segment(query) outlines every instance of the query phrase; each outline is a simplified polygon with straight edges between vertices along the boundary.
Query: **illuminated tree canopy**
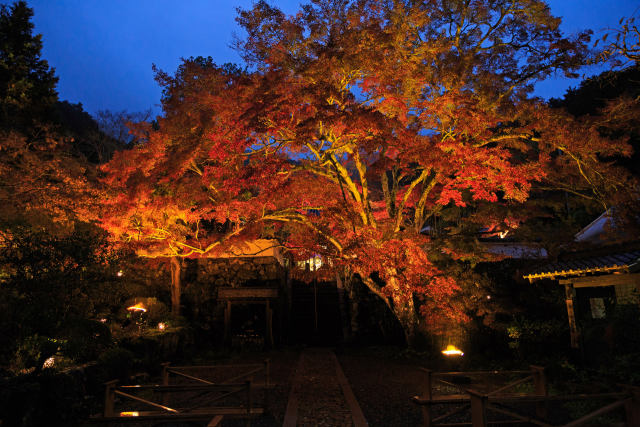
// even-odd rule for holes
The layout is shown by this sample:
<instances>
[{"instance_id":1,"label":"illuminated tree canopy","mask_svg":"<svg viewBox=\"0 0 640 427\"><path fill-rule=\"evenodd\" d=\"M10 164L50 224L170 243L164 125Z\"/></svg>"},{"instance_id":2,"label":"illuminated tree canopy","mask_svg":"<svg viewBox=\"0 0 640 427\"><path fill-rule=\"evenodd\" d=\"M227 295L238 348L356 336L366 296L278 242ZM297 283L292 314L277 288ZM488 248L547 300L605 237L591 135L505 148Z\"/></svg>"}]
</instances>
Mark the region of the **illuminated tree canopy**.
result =
<instances>
[{"instance_id":1,"label":"illuminated tree canopy","mask_svg":"<svg viewBox=\"0 0 640 427\"><path fill-rule=\"evenodd\" d=\"M216 66L209 57L186 59L174 76L159 71L157 77L164 90L164 114L156 129L139 129L145 140L132 150L120 152L106 168L108 184L114 189L103 224L138 247L142 255L198 256L224 249L229 242L274 235L299 260L320 254L328 270L348 269L361 277L369 289L381 298L402 324L408 341L419 324L432 325L443 319L464 319L464 313L451 301L463 284L445 265L452 262L468 263L491 259L477 243L477 231L484 227L505 232L516 229L530 214L521 206L535 193L545 190L561 190L602 202L625 185L624 173L600 161L601 157L629 153L626 143L602 138L588 118L576 119L529 97L534 83L558 71L570 75L580 66L587 52L588 33L565 38L545 3L537 0L453 1L317 0L305 5L291 17L264 2L239 12L238 21L247 33L236 45L249 67Z\"/></svg>"},{"instance_id":2,"label":"illuminated tree canopy","mask_svg":"<svg viewBox=\"0 0 640 427\"><path fill-rule=\"evenodd\" d=\"M77 128L68 125L62 120L63 112L75 109L76 114L85 114L80 106L58 101L56 86L58 80L53 70L41 56L42 43L41 35L33 35L32 10L25 1L19 1L10 6L0 5L0 232L4 237L12 235L7 230L17 223L51 227L52 223L68 225L79 218L87 219L85 214L93 192L92 182L95 182L95 171L82 154L83 148L90 144L89 138L73 138L78 135Z\"/></svg>"}]
</instances>

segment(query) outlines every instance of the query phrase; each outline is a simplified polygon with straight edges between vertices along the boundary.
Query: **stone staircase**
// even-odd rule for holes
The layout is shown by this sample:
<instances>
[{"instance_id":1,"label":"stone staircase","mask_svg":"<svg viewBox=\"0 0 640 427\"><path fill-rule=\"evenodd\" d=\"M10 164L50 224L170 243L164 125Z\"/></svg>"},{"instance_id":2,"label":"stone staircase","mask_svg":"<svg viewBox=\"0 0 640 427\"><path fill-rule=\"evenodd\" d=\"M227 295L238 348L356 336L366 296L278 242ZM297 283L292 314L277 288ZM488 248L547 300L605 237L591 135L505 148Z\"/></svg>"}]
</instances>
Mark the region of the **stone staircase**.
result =
<instances>
[{"instance_id":1,"label":"stone staircase","mask_svg":"<svg viewBox=\"0 0 640 427\"><path fill-rule=\"evenodd\" d=\"M295 281L292 285L292 302L290 324L290 343L296 343L318 345L334 345L340 342L342 338L338 293L335 283L331 282L304 283Z\"/></svg>"}]
</instances>

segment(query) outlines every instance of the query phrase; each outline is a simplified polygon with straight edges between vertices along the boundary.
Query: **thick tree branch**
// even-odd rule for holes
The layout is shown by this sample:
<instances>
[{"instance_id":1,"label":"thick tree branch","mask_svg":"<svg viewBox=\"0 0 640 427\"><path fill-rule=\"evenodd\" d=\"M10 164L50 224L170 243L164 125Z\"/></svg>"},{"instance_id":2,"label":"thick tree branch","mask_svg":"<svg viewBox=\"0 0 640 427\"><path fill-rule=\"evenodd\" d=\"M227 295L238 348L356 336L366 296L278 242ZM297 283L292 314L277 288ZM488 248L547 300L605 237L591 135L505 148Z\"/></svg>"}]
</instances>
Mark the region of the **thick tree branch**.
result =
<instances>
[{"instance_id":1,"label":"thick tree branch","mask_svg":"<svg viewBox=\"0 0 640 427\"><path fill-rule=\"evenodd\" d=\"M414 180L410 184L406 190L402 200L400 204L397 209L394 228L394 232L398 232L400 229L404 212L404 208L415 187L425 179L426 179L432 169L423 169L419 176Z\"/></svg>"}]
</instances>

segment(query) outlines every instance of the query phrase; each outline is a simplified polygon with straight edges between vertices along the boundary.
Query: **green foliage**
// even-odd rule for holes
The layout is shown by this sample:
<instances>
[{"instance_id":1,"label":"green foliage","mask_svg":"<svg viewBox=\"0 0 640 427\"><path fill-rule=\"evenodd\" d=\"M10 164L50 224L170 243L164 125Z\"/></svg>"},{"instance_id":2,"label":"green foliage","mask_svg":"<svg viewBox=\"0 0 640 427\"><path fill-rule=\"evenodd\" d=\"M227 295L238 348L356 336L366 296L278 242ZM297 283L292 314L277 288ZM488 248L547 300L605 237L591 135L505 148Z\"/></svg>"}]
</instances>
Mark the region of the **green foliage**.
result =
<instances>
[{"instance_id":1,"label":"green foliage","mask_svg":"<svg viewBox=\"0 0 640 427\"><path fill-rule=\"evenodd\" d=\"M619 354L620 352L631 353L640 353L640 334L637 333L640 331L640 306L633 304L617 304L611 318L612 322L614 351Z\"/></svg>"},{"instance_id":2,"label":"green foliage","mask_svg":"<svg viewBox=\"0 0 640 427\"><path fill-rule=\"evenodd\" d=\"M640 337L638 333L640 329L640 307L634 304L618 304L606 322L596 322L584 328L585 340L585 349L590 363L602 375L612 382L639 385L640 381Z\"/></svg>"},{"instance_id":3,"label":"green foliage","mask_svg":"<svg viewBox=\"0 0 640 427\"><path fill-rule=\"evenodd\" d=\"M557 318L553 319L536 320L525 317L517 317L507 328L507 333L510 340L509 347L513 349L520 358L527 360L534 360L545 356L556 357L566 348L567 334L566 320Z\"/></svg>"},{"instance_id":4,"label":"green foliage","mask_svg":"<svg viewBox=\"0 0 640 427\"><path fill-rule=\"evenodd\" d=\"M599 125L599 131L603 134L613 138L627 137L634 151L631 157L615 159L636 176L640 176L640 126L637 119L640 108L639 100L640 92L640 65L636 65L624 69L615 71L607 71L582 81L578 87L569 89L562 99L552 99L550 102L552 106L565 109L576 117L589 116L596 116L604 112L605 114Z\"/></svg>"},{"instance_id":5,"label":"green foliage","mask_svg":"<svg viewBox=\"0 0 640 427\"><path fill-rule=\"evenodd\" d=\"M170 311L167 306L167 305L161 302L156 298L147 298L147 320L148 324L152 327L156 326L158 322L165 322L170 316Z\"/></svg>"},{"instance_id":6,"label":"green foliage","mask_svg":"<svg viewBox=\"0 0 640 427\"><path fill-rule=\"evenodd\" d=\"M124 144L108 134L103 130L101 124L84 110L81 103L73 104L66 101L61 101L56 103L55 107L56 113L55 123L59 126L59 132L66 137L72 140L71 147L72 153L77 156L82 156L88 160L91 164L100 164L109 160L115 151L124 148Z\"/></svg>"},{"instance_id":7,"label":"green foliage","mask_svg":"<svg viewBox=\"0 0 640 427\"><path fill-rule=\"evenodd\" d=\"M575 420L595 411L610 403L610 401L600 400L577 400L565 402L562 405L568 413L570 419ZM612 427L624 425L624 416L622 412L618 410L593 418L588 425L607 427Z\"/></svg>"},{"instance_id":8,"label":"green foliage","mask_svg":"<svg viewBox=\"0 0 640 427\"><path fill-rule=\"evenodd\" d=\"M51 370L46 370L39 373L6 378L0 378L0 414L2 414L3 425L21 427L37 427L41 426L64 427L71 427L79 425L80 420L88 415L87 410L83 404L83 386L71 376Z\"/></svg>"},{"instance_id":9,"label":"green foliage","mask_svg":"<svg viewBox=\"0 0 640 427\"><path fill-rule=\"evenodd\" d=\"M56 229L79 218L87 219L93 215L84 215L96 210L88 208L89 204L96 201L96 177L95 164L108 160L117 146L113 140L100 131L95 121L83 110L81 105L59 102L55 88L58 80L46 61L40 58L42 44L41 35L33 36L32 11L25 1L19 1L10 6L0 4L0 228L12 226L17 222Z\"/></svg>"},{"instance_id":10,"label":"green foliage","mask_svg":"<svg viewBox=\"0 0 640 427\"><path fill-rule=\"evenodd\" d=\"M76 361L83 362L94 360L104 351L112 345L112 339L109 327L102 322L90 319L79 319L67 327L63 334L66 339L65 345L63 346L64 354Z\"/></svg>"},{"instance_id":11,"label":"green foliage","mask_svg":"<svg viewBox=\"0 0 640 427\"><path fill-rule=\"evenodd\" d=\"M61 349L62 341L47 337L41 336L35 334L25 338L17 348L13 362L13 367L15 372L25 371L32 368L41 369L45 360L52 356Z\"/></svg>"},{"instance_id":12,"label":"green foliage","mask_svg":"<svg viewBox=\"0 0 640 427\"><path fill-rule=\"evenodd\" d=\"M58 79L46 61L40 58L42 43L41 35L32 35L34 25L31 21L33 10L27 6L26 1L19 1L8 7L4 5L0 6L0 126L4 128L10 127L14 129L26 130L33 122L46 121L51 117L54 103L58 100L55 89Z\"/></svg>"},{"instance_id":13,"label":"green foliage","mask_svg":"<svg viewBox=\"0 0 640 427\"><path fill-rule=\"evenodd\" d=\"M68 345L61 348L61 352L69 351L69 355L81 361L93 357L110 342L108 331L101 325L87 319L95 319L97 314L114 311L126 297L126 291L117 279L119 256L107 249L104 234L93 227L80 227L68 236L53 236L46 233L28 228L15 228L12 234L5 234L5 242L0 248L0 262L2 274L0 281L0 364L7 364L20 348L20 359L22 364L28 361L33 365L22 368L41 367L39 353L43 355L42 337L65 339Z\"/></svg>"},{"instance_id":14,"label":"green foliage","mask_svg":"<svg viewBox=\"0 0 640 427\"><path fill-rule=\"evenodd\" d=\"M606 106L608 101L611 101L621 97L632 98L637 98L640 94L640 66L635 65L622 70L614 71L607 71L595 76L583 80L577 88L569 88L562 99L550 99L551 106L565 108L573 115L578 117L586 115L595 115Z\"/></svg>"},{"instance_id":15,"label":"green foliage","mask_svg":"<svg viewBox=\"0 0 640 427\"><path fill-rule=\"evenodd\" d=\"M103 369L105 381L115 379L126 380L129 376L131 374L135 358L133 353L129 350L118 347L104 351L98 358L98 363Z\"/></svg>"}]
</instances>

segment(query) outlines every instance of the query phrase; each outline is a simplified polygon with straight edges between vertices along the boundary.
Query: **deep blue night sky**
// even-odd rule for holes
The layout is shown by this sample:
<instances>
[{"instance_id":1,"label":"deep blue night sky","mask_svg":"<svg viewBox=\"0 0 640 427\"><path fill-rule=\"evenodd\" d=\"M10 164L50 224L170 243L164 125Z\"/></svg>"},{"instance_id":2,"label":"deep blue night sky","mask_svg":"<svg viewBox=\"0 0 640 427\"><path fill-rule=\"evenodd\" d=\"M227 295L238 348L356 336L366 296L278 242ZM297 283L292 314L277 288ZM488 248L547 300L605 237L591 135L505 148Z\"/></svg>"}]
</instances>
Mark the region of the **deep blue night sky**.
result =
<instances>
[{"instance_id":1,"label":"deep blue night sky","mask_svg":"<svg viewBox=\"0 0 640 427\"><path fill-rule=\"evenodd\" d=\"M252 0L190 0L182 2L165 0L28 0L28 4L34 9L35 32L43 34L43 57L54 67L59 78L58 90L61 99L75 103L80 102L90 114L102 109L140 111L151 108L159 114L160 89L153 78L151 67L154 63L165 71L175 72L181 57L199 56L212 56L217 63L240 62L240 57L229 47L234 32L241 32L234 20L236 7L249 8ZM563 17L563 30L569 34L588 27L597 32L607 27L615 27L621 17L640 13L639 0L550 0L553 14ZM568 87L577 85L578 81L558 78L537 85L536 94L545 98L562 96ZM300 0L270 1L288 13L296 12ZM587 75L593 74L598 70L584 70Z\"/></svg>"}]
</instances>

